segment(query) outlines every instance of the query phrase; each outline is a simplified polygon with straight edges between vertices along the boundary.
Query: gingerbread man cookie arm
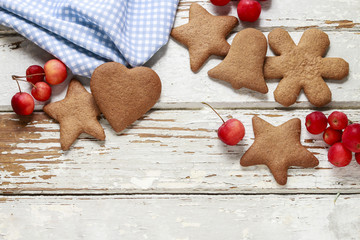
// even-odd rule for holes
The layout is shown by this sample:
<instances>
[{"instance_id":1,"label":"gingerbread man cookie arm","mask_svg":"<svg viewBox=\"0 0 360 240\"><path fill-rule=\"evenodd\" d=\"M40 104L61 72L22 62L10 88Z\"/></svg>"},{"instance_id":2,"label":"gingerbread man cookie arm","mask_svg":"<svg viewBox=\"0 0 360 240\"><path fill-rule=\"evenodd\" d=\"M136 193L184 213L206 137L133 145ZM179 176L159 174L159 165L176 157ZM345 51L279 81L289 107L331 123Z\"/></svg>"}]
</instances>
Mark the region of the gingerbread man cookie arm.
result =
<instances>
[{"instance_id":1,"label":"gingerbread man cookie arm","mask_svg":"<svg viewBox=\"0 0 360 240\"><path fill-rule=\"evenodd\" d=\"M337 80L341 80L349 74L349 66L348 62L341 58L324 58L321 63L321 67L320 72L321 70L321 76L325 78Z\"/></svg>"},{"instance_id":2,"label":"gingerbread man cookie arm","mask_svg":"<svg viewBox=\"0 0 360 240\"><path fill-rule=\"evenodd\" d=\"M272 50L276 55L280 55L284 53L289 52L296 47L296 46L294 42L289 34L286 30L280 28L276 28L269 33L268 38L270 47Z\"/></svg>"},{"instance_id":3,"label":"gingerbread man cookie arm","mask_svg":"<svg viewBox=\"0 0 360 240\"><path fill-rule=\"evenodd\" d=\"M294 83L298 82L297 81L296 79L288 77L284 77L279 83L274 92L274 97L277 102L287 107L295 103L300 92L302 88L302 86Z\"/></svg>"},{"instance_id":4,"label":"gingerbread man cookie arm","mask_svg":"<svg viewBox=\"0 0 360 240\"><path fill-rule=\"evenodd\" d=\"M306 84L303 85L304 92L308 99L310 103L314 105L315 106L319 107L323 106L327 104L331 101L331 96L332 96L331 92L329 88L325 82L322 77L318 76L320 77L315 77L310 80L312 81L306 81Z\"/></svg>"},{"instance_id":5,"label":"gingerbread man cookie arm","mask_svg":"<svg viewBox=\"0 0 360 240\"><path fill-rule=\"evenodd\" d=\"M264 65L264 78L267 79L280 79L284 77L283 72L283 61L281 57L266 57Z\"/></svg>"},{"instance_id":6,"label":"gingerbread man cookie arm","mask_svg":"<svg viewBox=\"0 0 360 240\"><path fill-rule=\"evenodd\" d=\"M324 56L330 44L330 41L328 35L324 32L320 30L316 29L311 29L305 30L299 42L298 47L309 53L313 55L320 56Z\"/></svg>"}]
</instances>

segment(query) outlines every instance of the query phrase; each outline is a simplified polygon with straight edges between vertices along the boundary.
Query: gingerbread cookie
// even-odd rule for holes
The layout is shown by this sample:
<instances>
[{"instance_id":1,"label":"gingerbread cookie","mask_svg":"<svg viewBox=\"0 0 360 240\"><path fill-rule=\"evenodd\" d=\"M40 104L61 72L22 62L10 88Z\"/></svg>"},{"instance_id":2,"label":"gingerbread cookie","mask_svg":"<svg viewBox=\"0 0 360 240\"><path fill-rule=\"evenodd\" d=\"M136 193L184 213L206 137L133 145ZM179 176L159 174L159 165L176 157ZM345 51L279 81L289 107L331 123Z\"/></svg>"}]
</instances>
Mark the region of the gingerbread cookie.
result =
<instances>
[{"instance_id":1,"label":"gingerbread cookie","mask_svg":"<svg viewBox=\"0 0 360 240\"><path fill-rule=\"evenodd\" d=\"M275 100L285 106L290 106L295 102L302 88L310 103L318 107L323 106L331 101L331 92L323 78L328 78L338 80L342 79L348 75L349 69L349 64L344 60L340 58L323 58L330 44L328 35L322 31L317 29L309 29L304 32L298 45L295 45L289 34L285 30L278 28L270 32L268 37L270 46L274 53L280 56L274 57L267 57L265 62L264 71L265 78L270 79L281 79L274 93Z\"/></svg>"},{"instance_id":2,"label":"gingerbread cookie","mask_svg":"<svg viewBox=\"0 0 360 240\"><path fill-rule=\"evenodd\" d=\"M252 28L248 28L237 33L231 45L230 51L224 60L216 67L208 71L208 76L231 83L232 87L236 89L239 89L243 87L248 88L261 93L267 93L268 89L265 80L264 81L263 68L264 62L267 50L267 42L265 36L258 30Z\"/></svg>"},{"instance_id":3,"label":"gingerbread cookie","mask_svg":"<svg viewBox=\"0 0 360 240\"><path fill-rule=\"evenodd\" d=\"M160 97L161 89L161 82L159 77L152 69L145 67L137 67L130 69L119 63L113 62L109 62L101 65L95 69L91 77L90 86L92 93L99 108L114 130L118 133L134 122L152 108Z\"/></svg>"},{"instance_id":4,"label":"gingerbread cookie","mask_svg":"<svg viewBox=\"0 0 360 240\"><path fill-rule=\"evenodd\" d=\"M100 140L105 140L105 133L97 118L101 113L95 102L93 96L84 88L80 82L76 80L72 80L69 85L66 96L63 100L45 105L43 109L48 115L56 120L60 123L60 138L61 148L64 150L68 150L81 133L86 133Z\"/></svg>"},{"instance_id":5,"label":"gingerbread cookie","mask_svg":"<svg viewBox=\"0 0 360 240\"><path fill-rule=\"evenodd\" d=\"M191 70L196 73L208 58L211 55L224 56L228 53L230 46L226 39L226 37L238 23L237 18L232 16L215 16L206 11L203 7L196 3L192 3L190 7L189 16L189 23L175 28L171 32L171 36L178 41L184 44L189 50Z\"/></svg>"},{"instance_id":6,"label":"gingerbread cookie","mask_svg":"<svg viewBox=\"0 0 360 240\"><path fill-rule=\"evenodd\" d=\"M287 181L287 171L290 166L298 166L307 168L317 166L319 163L318 159L300 143L301 123L299 118L292 119L279 126L274 126L255 115L252 120L255 139L252 145L241 158L240 163L243 166L249 166L263 164L269 168L275 179L280 185L285 185Z\"/></svg>"}]
</instances>

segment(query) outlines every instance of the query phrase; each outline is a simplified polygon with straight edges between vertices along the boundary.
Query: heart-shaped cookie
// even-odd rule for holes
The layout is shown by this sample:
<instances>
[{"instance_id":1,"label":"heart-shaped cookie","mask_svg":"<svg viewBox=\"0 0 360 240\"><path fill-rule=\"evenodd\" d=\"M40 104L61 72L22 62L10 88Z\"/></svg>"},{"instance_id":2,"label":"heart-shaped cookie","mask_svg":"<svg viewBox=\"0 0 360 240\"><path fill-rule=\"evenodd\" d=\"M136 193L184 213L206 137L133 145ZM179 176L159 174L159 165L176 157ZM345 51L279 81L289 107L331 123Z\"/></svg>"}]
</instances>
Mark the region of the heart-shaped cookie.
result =
<instances>
[{"instance_id":1,"label":"heart-shaped cookie","mask_svg":"<svg viewBox=\"0 0 360 240\"><path fill-rule=\"evenodd\" d=\"M159 77L152 69L145 67L137 67L130 69L119 63L113 62L109 62L101 65L95 69L91 77L90 86L92 93L99 108L115 131L120 132L138 119L154 106L160 96L161 90L161 82Z\"/></svg>"}]
</instances>

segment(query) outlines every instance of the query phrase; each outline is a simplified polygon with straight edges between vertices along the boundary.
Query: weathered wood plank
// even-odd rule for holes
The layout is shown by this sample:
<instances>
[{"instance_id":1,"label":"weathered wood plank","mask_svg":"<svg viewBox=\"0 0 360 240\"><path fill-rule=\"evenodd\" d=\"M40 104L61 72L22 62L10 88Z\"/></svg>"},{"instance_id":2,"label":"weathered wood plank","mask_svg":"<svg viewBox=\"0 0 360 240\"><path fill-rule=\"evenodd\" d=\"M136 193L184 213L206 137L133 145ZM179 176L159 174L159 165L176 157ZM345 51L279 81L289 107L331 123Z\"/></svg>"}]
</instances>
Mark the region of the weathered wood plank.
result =
<instances>
[{"instance_id":1,"label":"weathered wood plank","mask_svg":"<svg viewBox=\"0 0 360 240\"><path fill-rule=\"evenodd\" d=\"M255 27L264 31L268 31L276 27L284 27L288 30L293 31L301 31L310 27L318 27L328 31L358 31L360 28L360 16L356 13L360 11L360 7L357 1L337 0L316 0L318 1L308 0L297 1L289 0L270 0L261 2L262 8L262 12L258 21L254 23L249 23L243 22L238 26L237 30L247 27ZM199 3L210 12L215 15L228 15L237 16L236 8L238 1L233 1L229 4L223 7L217 7L212 5L209 0L181 0L179 4L178 11L176 17L175 26L184 24L188 19L188 9L193 2ZM0 34L12 34L15 32L10 29L0 26Z\"/></svg>"},{"instance_id":2,"label":"weathered wood plank","mask_svg":"<svg viewBox=\"0 0 360 240\"><path fill-rule=\"evenodd\" d=\"M309 134L303 127L301 138L302 143L319 158L320 164L314 169L305 169L291 168L288 173L289 177L286 187L277 185L266 166L241 167L238 161L254 140L251 123L251 118L256 114L276 126L296 116L303 121L310 110L285 111L279 110L219 110L222 116L232 116L243 121L246 131L245 139L236 146L226 146L217 137L216 130L221 122L209 108L198 110L157 110L149 113L120 134L115 134L105 119L101 120L107 136L106 141L98 141L84 134L74 144L69 152L60 151L58 125L42 113L35 114L31 117L19 119L15 114L0 113L0 193L206 193L210 192L217 193L334 193L339 192L360 193L360 166L354 161L346 168L336 168L327 161L327 145L322 141L322 137ZM360 122L359 110L346 110L345 112L353 121Z\"/></svg>"},{"instance_id":3,"label":"weathered wood plank","mask_svg":"<svg viewBox=\"0 0 360 240\"><path fill-rule=\"evenodd\" d=\"M1 212L0 217L0 234L3 239L15 240L40 239L137 239L156 239L161 240L186 239L268 239L269 235L273 239L325 239L329 240L342 239L355 240L360 238L360 218L359 195L341 195L334 204L335 195L304 195L284 196L280 195L248 196L160 196L152 195L136 196L67 196L3 197L0 203Z\"/></svg>"},{"instance_id":4,"label":"weathered wood plank","mask_svg":"<svg viewBox=\"0 0 360 240\"><path fill-rule=\"evenodd\" d=\"M314 1L310 0L305 0L295 2L291 0L273 0L269 1L259 2L262 6L262 11L258 20L254 23L240 22L239 26L236 29L237 31L246 27L254 27L264 31L269 31L274 28L279 27L283 27L290 31L302 31L307 28L316 27L328 31L358 31L360 28L360 18L356 12L360 10L359 2L353 1L339 1L333 0L329 1L323 0ZM193 2L198 2L211 13L215 15L228 15L237 16L237 7L238 1L233 1L229 4L223 7L218 7L211 4L209 0L200 0L194 1L190 0L180 1L175 26L181 25L188 21L188 9Z\"/></svg>"},{"instance_id":5,"label":"weathered wood plank","mask_svg":"<svg viewBox=\"0 0 360 240\"><path fill-rule=\"evenodd\" d=\"M220 58L212 57L198 73L194 74L190 69L188 52L186 48L171 39L169 44L160 50L146 65L153 68L159 75L163 84L163 89L161 98L155 108L189 108L200 107L200 101L206 101L218 107L265 108L282 107L274 101L273 93L278 83L277 79L268 81L269 93L263 94L246 89L235 90L227 83L209 78L206 72L221 62ZM52 56L20 36L12 36L0 39L0 52L2 50L0 70L0 81L4 84L0 91L0 111L11 111L10 101L12 96L18 91L17 86L11 78L12 74L23 75L28 66L34 64L42 65ZM350 63L350 75L345 79L341 81L328 80L327 82L333 94L333 101L328 107L360 107L360 69L358 68L360 61L358 57L360 53L360 34L349 32L328 32L332 43L327 57L342 57ZM54 86L52 101L61 100L65 94L68 81L58 86ZM294 107L311 107L304 94L301 94ZM292 32L295 41L299 40L302 32ZM22 86L25 91L30 91L30 85L22 82ZM84 84L88 87L89 79L84 79ZM42 109L42 103L37 103L37 109ZM269 49L267 55L273 55ZM229 40L233 41L234 33Z\"/></svg>"}]
</instances>

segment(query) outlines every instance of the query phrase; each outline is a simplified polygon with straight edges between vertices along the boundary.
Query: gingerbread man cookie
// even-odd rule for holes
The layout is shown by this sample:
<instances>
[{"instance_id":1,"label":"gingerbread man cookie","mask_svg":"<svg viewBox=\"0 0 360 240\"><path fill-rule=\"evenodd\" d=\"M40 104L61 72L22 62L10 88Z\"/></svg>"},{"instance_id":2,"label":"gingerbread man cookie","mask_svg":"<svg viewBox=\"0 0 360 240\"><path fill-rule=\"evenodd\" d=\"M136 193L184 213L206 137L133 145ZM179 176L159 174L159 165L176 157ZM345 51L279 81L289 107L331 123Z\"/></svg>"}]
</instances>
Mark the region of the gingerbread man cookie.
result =
<instances>
[{"instance_id":1,"label":"gingerbread man cookie","mask_svg":"<svg viewBox=\"0 0 360 240\"><path fill-rule=\"evenodd\" d=\"M243 166L250 166L262 164L266 165L269 168L275 179L280 185L285 185L287 181L287 171L290 166L298 166L307 168L317 166L319 163L318 159L300 143L301 123L300 119L295 118L288 121L279 126L274 126L255 115L252 120L255 139L252 145L241 158L240 163Z\"/></svg>"},{"instance_id":2,"label":"gingerbread man cookie","mask_svg":"<svg viewBox=\"0 0 360 240\"><path fill-rule=\"evenodd\" d=\"M309 29L304 32L298 45L294 43L287 31L277 28L270 32L268 38L270 46L274 53L280 56L272 57L267 57L265 61L264 72L265 79L281 79L274 93L275 100L286 107L294 104L302 88L310 103L318 107L328 104L331 100L331 92L323 78L327 78L331 79L340 80L347 76L349 71L349 64L341 58L323 58L330 44L328 35L322 31L317 29Z\"/></svg>"},{"instance_id":3,"label":"gingerbread man cookie","mask_svg":"<svg viewBox=\"0 0 360 240\"><path fill-rule=\"evenodd\" d=\"M237 17L231 16L215 16L206 11L203 7L196 3L192 3L189 12L189 23L175 28L172 30L171 35L173 38L187 46L189 50L191 70L196 73L211 55L224 56L229 52L230 45L225 38L238 23Z\"/></svg>"}]
</instances>

